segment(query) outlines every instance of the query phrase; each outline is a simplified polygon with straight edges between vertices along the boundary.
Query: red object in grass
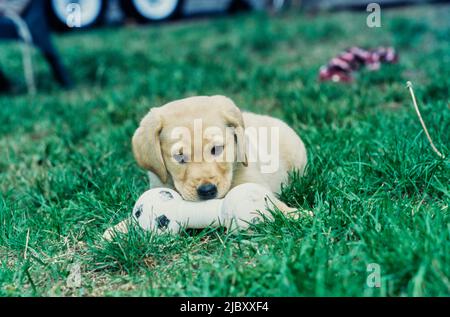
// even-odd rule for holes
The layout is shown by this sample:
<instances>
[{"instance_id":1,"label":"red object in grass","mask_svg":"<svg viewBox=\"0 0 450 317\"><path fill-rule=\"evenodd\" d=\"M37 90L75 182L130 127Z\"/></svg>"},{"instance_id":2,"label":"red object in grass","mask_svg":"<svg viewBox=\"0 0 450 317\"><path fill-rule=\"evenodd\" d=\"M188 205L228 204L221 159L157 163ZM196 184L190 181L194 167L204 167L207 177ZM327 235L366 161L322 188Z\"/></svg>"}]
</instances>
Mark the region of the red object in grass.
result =
<instances>
[{"instance_id":1,"label":"red object in grass","mask_svg":"<svg viewBox=\"0 0 450 317\"><path fill-rule=\"evenodd\" d=\"M322 81L326 81L330 80L336 82L351 82L353 79L352 73L364 66L370 70L378 70L382 63L396 63L398 60L398 56L392 47L381 47L371 50L367 50L357 47L351 47L331 60L328 64L321 67L319 73L319 79Z\"/></svg>"}]
</instances>

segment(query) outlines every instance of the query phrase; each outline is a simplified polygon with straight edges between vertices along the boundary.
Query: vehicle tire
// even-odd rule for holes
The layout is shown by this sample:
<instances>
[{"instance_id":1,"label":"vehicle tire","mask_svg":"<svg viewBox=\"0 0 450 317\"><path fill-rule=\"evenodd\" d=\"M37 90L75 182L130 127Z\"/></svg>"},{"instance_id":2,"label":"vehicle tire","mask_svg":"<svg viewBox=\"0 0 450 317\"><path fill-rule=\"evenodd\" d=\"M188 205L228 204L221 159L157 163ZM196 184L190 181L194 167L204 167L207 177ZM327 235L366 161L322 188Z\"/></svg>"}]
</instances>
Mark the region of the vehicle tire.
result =
<instances>
[{"instance_id":1,"label":"vehicle tire","mask_svg":"<svg viewBox=\"0 0 450 317\"><path fill-rule=\"evenodd\" d=\"M121 0L121 6L126 15L136 18L140 22L156 22L168 20L179 16L182 8L183 0Z\"/></svg>"},{"instance_id":2,"label":"vehicle tire","mask_svg":"<svg viewBox=\"0 0 450 317\"><path fill-rule=\"evenodd\" d=\"M267 10L273 12L278 12L284 9L289 6L289 0L232 0L229 9L230 12L233 12L247 10Z\"/></svg>"},{"instance_id":3,"label":"vehicle tire","mask_svg":"<svg viewBox=\"0 0 450 317\"><path fill-rule=\"evenodd\" d=\"M54 29L62 31L90 28L99 24L104 21L105 13L107 12L108 0L83 0L79 1L63 0L49 0L47 10L50 24Z\"/></svg>"},{"instance_id":4,"label":"vehicle tire","mask_svg":"<svg viewBox=\"0 0 450 317\"><path fill-rule=\"evenodd\" d=\"M246 1L242 0L232 0L230 3L228 10L228 12L233 13L239 12L242 11L247 11L251 9L251 8L250 4Z\"/></svg>"}]
</instances>

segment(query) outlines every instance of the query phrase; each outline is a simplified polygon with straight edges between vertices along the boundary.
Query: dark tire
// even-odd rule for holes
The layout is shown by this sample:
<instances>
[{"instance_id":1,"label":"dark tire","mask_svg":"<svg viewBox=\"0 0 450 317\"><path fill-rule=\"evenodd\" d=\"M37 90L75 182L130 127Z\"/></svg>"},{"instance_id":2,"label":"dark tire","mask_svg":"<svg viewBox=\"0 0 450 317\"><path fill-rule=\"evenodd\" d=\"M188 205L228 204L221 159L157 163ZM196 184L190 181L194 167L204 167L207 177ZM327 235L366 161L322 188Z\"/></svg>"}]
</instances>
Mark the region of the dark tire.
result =
<instances>
[{"instance_id":1,"label":"dark tire","mask_svg":"<svg viewBox=\"0 0 450 317\"><path fill-rule=\"evenodd\" d=\"M247 2L243 0L232 0L228 9L228 12L233 13L239 12L242 11L247 11L251 9L251 7L248 2Z\"/></svg>"},{"instance_id":2,"label":"dark tire","mask_svg":"<svg viewBox=\"0 0 450 317\"><path fill-rule=\"evenodd\" d=\"M234 12L248 10L267 10L273 12L279 12L288 7L291 1L287 0L269 0L263 1L239 0L232 0L229 10L230 12Z\"/></svg>"},{"instance_id":3,"label":"dark tire","mask_svg":"<svg viewBox=\"0 0 450 317\"><path fill-rule=\"evenodd\" d=\"M127 16L132 17L136 19L142 23L153 22L159 22L168 20L176 18L180 16L181 14L183 4L183 0L162 0L149 2L148 0L120 0L121 7Z\"/></svg>"},{"instance_id":4,"label":"dark tire","mask_svg":"<svg viewBox=\"0 0 450 317\"><path fill-rule=\"evenodd\" d=\"M65 31L83 29L91 28L100 24L104 21L108 6L108 0L92 0L78 1L76 2L68 0L47 0L47 11L50 24L54 30ZM82 12L80 20L76 19L77 10ZM79 26L76 26L77 22L81 22ZM71 14L74 18L70 18Z\"/></svg>"}]
</instances>

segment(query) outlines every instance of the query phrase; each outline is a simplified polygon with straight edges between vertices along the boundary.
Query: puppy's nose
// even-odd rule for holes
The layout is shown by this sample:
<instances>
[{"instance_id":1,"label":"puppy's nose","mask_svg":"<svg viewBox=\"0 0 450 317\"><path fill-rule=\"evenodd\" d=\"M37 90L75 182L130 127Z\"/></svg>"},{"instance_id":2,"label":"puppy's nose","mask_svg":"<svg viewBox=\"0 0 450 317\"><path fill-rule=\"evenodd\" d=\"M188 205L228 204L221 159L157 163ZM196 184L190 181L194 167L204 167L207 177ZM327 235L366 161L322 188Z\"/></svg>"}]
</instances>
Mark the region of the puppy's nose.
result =
<instances>
[{"instance_id":1,"label":"puppy's nose","mask_svg":"<svg viewBox=\"0 0 450 317\"><path fill-rule=\"evenodd\" d=\"M200 199L205 200L212 199L216 197L217 195L217 189L216 185L209 183L201 185L197 188L197 192Z\"/></svg>"}]
</instances>

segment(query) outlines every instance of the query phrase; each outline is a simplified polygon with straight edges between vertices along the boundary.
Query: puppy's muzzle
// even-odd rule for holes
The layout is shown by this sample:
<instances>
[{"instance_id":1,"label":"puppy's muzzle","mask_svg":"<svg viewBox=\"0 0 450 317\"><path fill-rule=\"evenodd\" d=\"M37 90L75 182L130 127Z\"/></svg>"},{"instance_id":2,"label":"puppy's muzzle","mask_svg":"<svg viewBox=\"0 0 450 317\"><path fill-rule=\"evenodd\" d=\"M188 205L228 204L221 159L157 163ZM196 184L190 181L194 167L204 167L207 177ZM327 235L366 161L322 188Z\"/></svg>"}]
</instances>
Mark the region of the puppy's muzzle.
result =
<instances>
[{"instance_id":1,"label":"puppy's muzzle","mask_svg":"<svg viewBox=\"0 0 450 317\"><path fill-rule=\"evenodd\" d=\"M217 189L216 185L209 183L201 185L197 189L197 193L200 199L203 200L207 200L216 198L217 194Z\"/></svg>"}]
</instances>

